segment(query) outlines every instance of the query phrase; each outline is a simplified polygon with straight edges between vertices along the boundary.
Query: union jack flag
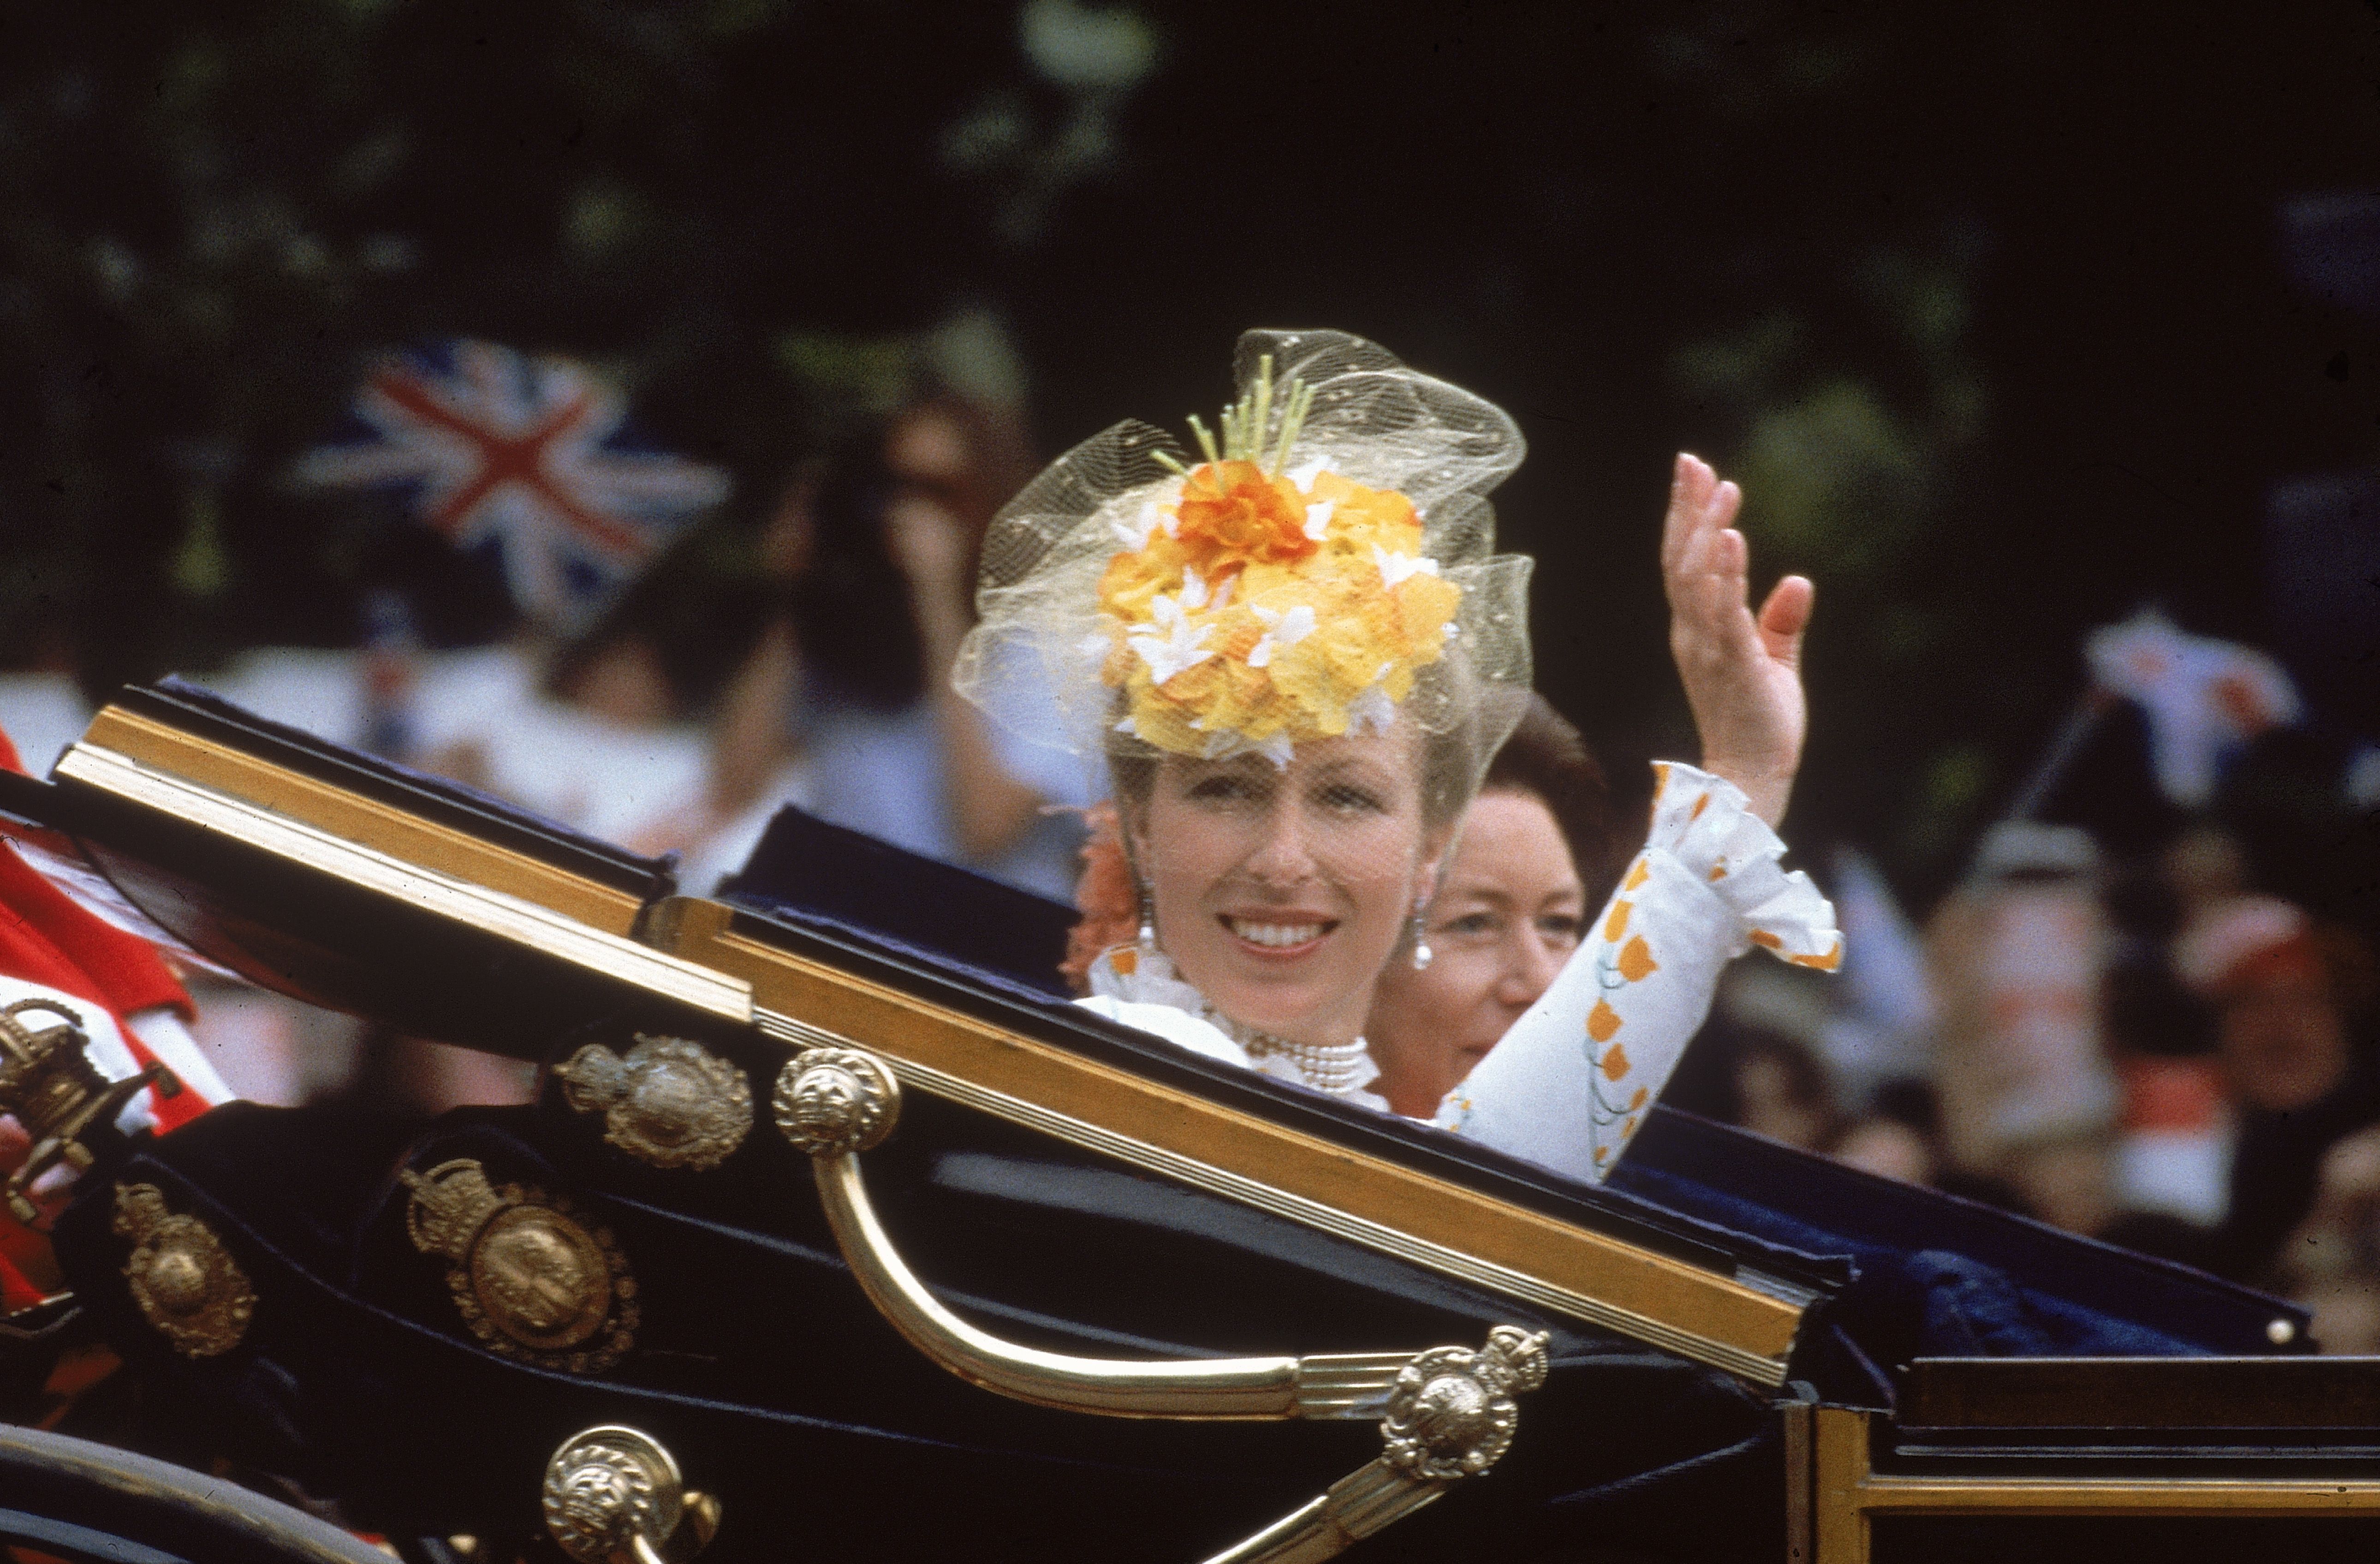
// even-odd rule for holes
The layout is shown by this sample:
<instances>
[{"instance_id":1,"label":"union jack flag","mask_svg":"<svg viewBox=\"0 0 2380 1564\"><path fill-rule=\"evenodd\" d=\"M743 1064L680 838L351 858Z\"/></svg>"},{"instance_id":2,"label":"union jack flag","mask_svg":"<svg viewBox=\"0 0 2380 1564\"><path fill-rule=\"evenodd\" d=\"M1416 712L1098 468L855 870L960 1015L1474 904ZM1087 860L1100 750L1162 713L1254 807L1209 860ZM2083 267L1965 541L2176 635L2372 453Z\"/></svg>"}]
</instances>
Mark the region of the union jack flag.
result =
<instances>
[{"instance_id":1,"label":"union jack flag","mask_svg":"<svg viewBox=\"0 0 2380 1564\"><path fill-rule=\"evenodd\" d=\"M497 344L461 339L390 359L370 373L353 404L358 438L309 451L297 464L294 477L308 487L388 489L407 494L415 518L467 554L497 556L515 605L530 617L565 631L583 627L612 595L636 577L696 513L724 499L730 484L724 472L638 445L626 429L626 399L588 367L565 359L530 357Z\"/></svg>"}]
</instances>

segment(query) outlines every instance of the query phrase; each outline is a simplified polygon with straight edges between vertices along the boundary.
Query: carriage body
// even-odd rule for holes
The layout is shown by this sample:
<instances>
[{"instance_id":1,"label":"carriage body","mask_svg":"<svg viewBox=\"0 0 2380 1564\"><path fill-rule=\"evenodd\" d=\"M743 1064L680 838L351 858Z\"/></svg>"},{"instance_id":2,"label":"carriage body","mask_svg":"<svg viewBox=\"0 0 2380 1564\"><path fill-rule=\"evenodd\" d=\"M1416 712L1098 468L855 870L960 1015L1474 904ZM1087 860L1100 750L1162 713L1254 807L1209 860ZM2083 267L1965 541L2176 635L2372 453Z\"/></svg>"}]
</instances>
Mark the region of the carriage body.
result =
<instances>
[{"instance_id":1,"label":"carriage body","mask_svg":"<svg viewBox=\"0 0 2380 1564\"><path fill-rule=\"evenodd\" d=\"M404 1538L559 1536L548 1486L577 1435L625 1426L666 1452L717 1525L671 1516L681 1552L698 1529L710 1558L1235 1558L1366 1557L1944 1558L1980 1548L2171 1549L2169 1527L2288 1531L2294 1556L2356 1544L2380 1499L2380 1365L2306 1356L2301 1314L2241 1289L1925 1191L1889 1185L1682 1115L1656 1113L1616 1178L1596 1189L1442 1134L1187 1055L1070 1005L1053 984L1064 910L790 814L720 899L675 896L665 868L169 685L125 692L42 784L17 777L0 800L28 846L88 862L172 939L257 982L415 1033L538 1062L538 1101L410 1123L237 1104L115 1150L84 1183L55 1240L85 1315L143 1387L127 1442L282 1478L362 1527ZM196 1352L136 1297L126 1190L202 1223L237 1267L252 1302L236 1340ZM1470 1396L1454 1434L1435 1398Z\"/></svg>"}]
</instances>

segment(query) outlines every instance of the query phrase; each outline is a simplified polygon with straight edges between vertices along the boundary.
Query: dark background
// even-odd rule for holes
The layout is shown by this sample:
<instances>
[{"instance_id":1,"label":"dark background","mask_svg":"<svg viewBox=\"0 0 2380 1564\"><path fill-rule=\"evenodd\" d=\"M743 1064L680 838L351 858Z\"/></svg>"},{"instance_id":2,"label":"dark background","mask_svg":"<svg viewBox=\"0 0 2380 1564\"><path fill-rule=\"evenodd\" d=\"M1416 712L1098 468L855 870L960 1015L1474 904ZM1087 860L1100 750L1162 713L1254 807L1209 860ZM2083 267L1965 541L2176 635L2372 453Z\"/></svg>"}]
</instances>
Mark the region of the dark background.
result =
<instances>
[{"instance_id":1,"label":"dark background","mask_svg":"<svg viewBox=\"0 0 2380 1564\"><path fill-rule=\"evenodd\" d=\"M290 457L324 434L369 355L391 344L462 333L589 358L626 380L656 434L736 471L741 493L695 552L722 580L777 475L873 394L891 339L972 308L1005 321L1030 371L1034 438L1045 456L1127 414L1172 424L1224 398L1233 335L1253 324L1350 328L1514 410L1533 455L1500 497L1508 546L1534 554L1540 684L1621 771L1689 738L1665 646L1654 547L1670 451L1690 447L1744 481L1756 570L1805 569L1821 583L1809 675L1816 717L1795 839L1859 839L1921 900L1944 884L2077 693L2082 633L2153 601L2191 629L2280 649L2328 725L2380 734L2380 577L2313 610L2268 583L2309 568L2265 547L2275 484L2371 471L2380 436L2380 337L2340 263L2290 249L2313 198L2380 185L2380 18L2349 0L2246 6L1446 4L822 4L779 0L260 0L253 4L0 4L0 659L75 668L93 690L261 643L352 641L372 540L283 481ZM2105 826L2154 807L2146 780L2104 755L2064 805ZM2317 508L2311 535L2370 559L2373 517Z\"/></svg>"}]
</instances>

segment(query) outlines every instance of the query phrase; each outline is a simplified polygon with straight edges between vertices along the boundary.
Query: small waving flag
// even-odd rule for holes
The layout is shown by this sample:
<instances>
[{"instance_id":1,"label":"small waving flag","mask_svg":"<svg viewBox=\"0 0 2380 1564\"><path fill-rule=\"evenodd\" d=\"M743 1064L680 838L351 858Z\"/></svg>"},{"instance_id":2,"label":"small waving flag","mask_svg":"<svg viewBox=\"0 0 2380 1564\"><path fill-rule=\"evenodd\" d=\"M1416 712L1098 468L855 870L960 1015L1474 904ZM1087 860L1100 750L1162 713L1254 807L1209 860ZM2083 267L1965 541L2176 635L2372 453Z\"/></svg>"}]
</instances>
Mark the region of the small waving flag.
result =
<instances>
[{"instance_id":1,"label":"small waving flag","mask_svg":"<svg viewBox=\"0 0 2380 1564\"><path fill-rule=\"evenodd\" d=\"M2211 801L2223 763L2259 734L2298 722L2302 711L2295 685L2278 663L2265 654L2235 643L2186 634L2155 610L2143 610L2130 620L2092 632L2085 654L2095 684L2111 694L2139 703L2150 722L2153 769L2161 789L2178 804L2195 809Z\"/></svg>"},{"instance_id":2,"label":"small waving flag","mask_svg":"<svg viewBox=\"0 0 2380 1564\"><path fill-rule=\"evenodd\" d=\"M498 344L458 339L390 359L370 373L354 402L355 438L308 452L293 474L301 485L322 489L382 489L406 494L415 518L464 553L496 555L515 605L530 617L565 632L583 627L613 594L634 579L695 515L727 496L725 473L641 445L629 433L625 397L587 366L560 358L532 358Z\"/></svg>"}]
</instances>

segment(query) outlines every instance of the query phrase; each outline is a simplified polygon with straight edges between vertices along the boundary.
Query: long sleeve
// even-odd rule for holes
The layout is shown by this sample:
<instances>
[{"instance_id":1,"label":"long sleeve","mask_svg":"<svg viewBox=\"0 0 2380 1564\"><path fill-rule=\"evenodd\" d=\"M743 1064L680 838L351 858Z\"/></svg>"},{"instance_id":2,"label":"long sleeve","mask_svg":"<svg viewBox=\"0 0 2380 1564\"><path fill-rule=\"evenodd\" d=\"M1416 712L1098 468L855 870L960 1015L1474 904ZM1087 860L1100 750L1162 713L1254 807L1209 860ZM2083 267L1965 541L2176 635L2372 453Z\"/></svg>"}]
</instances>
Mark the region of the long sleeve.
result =
<instances>
[{"instance_id":1,"label":"long sleeve","mask_svg":"<svg viewBox=\"0 0 2380 1564\"><path fill-rule=\"evenodd\" d=\"M1591 1182L1605 1177L1703 1022L1725 964L1755 945L1793 964L1830 971L1840 965L1842 946L1831 906L1803 874L1780 867L1784 846L1729 782L1679 763L1656 763L1657 787L1647 842L1581 947L1542 996L1439 1107L1438 1126Z\"/></svg>"}]
</instances>

